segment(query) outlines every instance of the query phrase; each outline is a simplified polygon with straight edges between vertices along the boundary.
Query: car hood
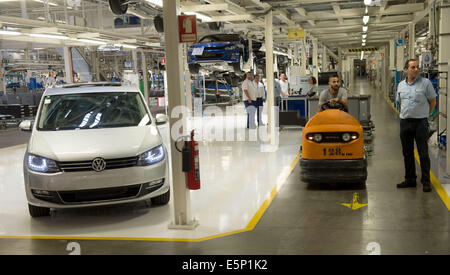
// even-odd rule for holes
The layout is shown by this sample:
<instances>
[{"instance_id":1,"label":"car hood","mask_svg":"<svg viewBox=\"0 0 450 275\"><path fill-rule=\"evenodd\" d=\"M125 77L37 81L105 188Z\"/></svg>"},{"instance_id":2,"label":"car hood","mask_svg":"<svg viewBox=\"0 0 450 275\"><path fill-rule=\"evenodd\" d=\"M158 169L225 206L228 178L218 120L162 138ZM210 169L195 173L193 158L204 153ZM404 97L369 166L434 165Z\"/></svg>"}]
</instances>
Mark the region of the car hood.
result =
<instances>
[{"instance_id":1,"label":"car hood","mask_svg":"<svg viewBox=\"0 0 450 275\"><path fill-rule=\"evenodd\" d=\"M194 45L191 46L195 48L204 47L223 47L237 44L234 42L204 42L202 43L198 43Z\"/></svg>"},{"instance_id":2,"label":"car hood","mask_svg":"<svg viewBox=\"0 0 450 275\"><path fill-rule=\"evenodd\" d=\"M158 130L154 125L142 126L101 129L77 130L51 131L40 131L34 130L28 146L28 152L34 154L52 159L58 161L77 161L90 160L99 157L106 159L129 157L136 156L162 143Z\"/></svg>"}]
</instances>

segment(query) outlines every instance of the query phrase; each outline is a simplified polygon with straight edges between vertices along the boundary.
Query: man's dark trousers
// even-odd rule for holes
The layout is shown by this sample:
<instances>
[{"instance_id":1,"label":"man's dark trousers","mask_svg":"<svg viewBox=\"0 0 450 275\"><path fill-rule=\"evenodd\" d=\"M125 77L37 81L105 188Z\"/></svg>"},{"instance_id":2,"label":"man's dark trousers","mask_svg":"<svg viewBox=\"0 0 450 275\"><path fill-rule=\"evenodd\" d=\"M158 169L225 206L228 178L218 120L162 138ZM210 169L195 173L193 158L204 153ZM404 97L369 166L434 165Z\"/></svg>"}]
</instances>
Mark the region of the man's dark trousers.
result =
<instances>
[{"instance_id":1,"label":"man's dark trousers","mask_svg":"<svg viewBox=\"0 0 450 275\"><path fill-rule=\"evenodd\" d=\"M246 99L246 101L244 101L244 105L247 111L247 128L249 128L249 120L251 114L254 123L254 112L257 108L255 99L254 101L253 99L252 103L249 103Z\"/></svg>"},{"instance_id":2,"label":"man's dark trousers","mask_svg":"<svg viewBox=\"0 0 450 275\"><path fill-rule=\"evenodd\" d=\"M262 123L261 119L262 115L263 103L264 102L263 98L257 98L256 102L257 112L257 119L258 125L261 125Z\"/></svg>"},{"instance_id":3,"label":"man's dark trousers","mask_svg":"<svg viewBox=\"0 0 450 275\"><path fill-rule=\"evenodd\" d=\"M430 160L428 152L428 139L429 127L427 117L422 119L401 119L400 124L400 135L404 159L405 173L405 180L408 182L415 182L416 180L414 149L414 141L415 139L420 159L421 173L422 174L421 183L430 184Z\"/></svg>"}]
</instances>

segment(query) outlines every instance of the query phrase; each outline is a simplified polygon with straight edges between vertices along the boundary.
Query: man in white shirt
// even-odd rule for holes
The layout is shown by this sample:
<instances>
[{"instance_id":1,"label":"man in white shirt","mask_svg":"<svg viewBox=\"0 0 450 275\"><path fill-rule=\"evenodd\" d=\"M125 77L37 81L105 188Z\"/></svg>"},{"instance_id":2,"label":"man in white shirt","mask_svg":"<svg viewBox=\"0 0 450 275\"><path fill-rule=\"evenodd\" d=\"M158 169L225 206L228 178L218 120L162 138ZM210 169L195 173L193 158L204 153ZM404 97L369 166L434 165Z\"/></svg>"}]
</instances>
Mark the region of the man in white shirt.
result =
<instances>
[{"instance_id":1,"label":"man in white shirt","mask_svg":"<svg viewBox=\"0 0 450 275\"><path fill-rule=\"evenodd\" d=\"M248 71L246 80L242 83L243 99L245 107L247 111L247 128L252 128L252 129L256 128L255 122L256 100L256 86L253 81L253 73Z\"/></svg>"},{"instance_id":2,"label":"man in white shirt","mask_svg":"<svg viewBox=\"0 0 450 275\"><path fill-rule=\"evenodd\" d=\"M289 83L286 79L286 75L284 73L280 75L280 79L279 82L281 89L281 97L283 98L287 98L290 94Z\"/></svg>"},{"instance_id":3,"label":"man in white shirt","mask_svg":"<svg viewBox=\"0 0 450 275\"><path fill-rule=\"evenodd\" d=\"M265 100L265 91L264 84L260 82L260 76L257 74L255 74L254 78L254 82L256 89L256 100L257 114L257 118L258 126L264 126L264 124L262 121L262 115L263 103Z\"/></svg>"}]
</instances>

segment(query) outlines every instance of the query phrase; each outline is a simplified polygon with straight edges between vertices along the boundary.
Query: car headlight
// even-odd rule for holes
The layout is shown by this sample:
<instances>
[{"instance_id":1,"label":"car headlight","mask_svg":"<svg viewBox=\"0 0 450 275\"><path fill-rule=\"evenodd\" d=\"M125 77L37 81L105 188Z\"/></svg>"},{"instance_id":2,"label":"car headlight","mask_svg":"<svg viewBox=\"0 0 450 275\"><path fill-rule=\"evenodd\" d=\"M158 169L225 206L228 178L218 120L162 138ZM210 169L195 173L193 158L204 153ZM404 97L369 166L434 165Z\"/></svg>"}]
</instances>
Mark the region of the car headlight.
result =
<instances>
[{"instance_id":1,"label":"car headlight","mask_svg":"<svg viewBox=\"0 0 450 275\"><path fill-rule=\"evenodd\" d=\"M159 146L153 148L140 155L138 160L137 165L142 166L146 166L154 164L164 160L165 156L165 150L163 145L159 145Z\"/></svg>"},{"instance_id":2,"label":"car headlight","mask_svg":"<svg viewBox=\"0 0 450 275\"><path fill-rule=\"evenodd\" d=\"M27 153L25 157L27 166L30 170L37 172L46 173L55 173L60 172L60 170L56 162L53 160L39 156Z\"/></svg>"}]
</instances>

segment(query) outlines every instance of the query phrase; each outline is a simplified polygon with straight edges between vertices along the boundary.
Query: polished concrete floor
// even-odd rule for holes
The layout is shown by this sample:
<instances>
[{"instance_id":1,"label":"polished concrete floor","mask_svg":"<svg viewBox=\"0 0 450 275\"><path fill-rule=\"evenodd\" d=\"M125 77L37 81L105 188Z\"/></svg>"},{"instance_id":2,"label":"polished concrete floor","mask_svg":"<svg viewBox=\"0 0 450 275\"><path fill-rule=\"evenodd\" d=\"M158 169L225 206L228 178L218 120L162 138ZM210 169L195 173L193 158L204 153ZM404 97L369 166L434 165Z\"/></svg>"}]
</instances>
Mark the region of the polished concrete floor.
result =
<instances>
[{"instance_id":1,"label":"polished concrete floor","mask_svg":"<svg viewBox=\"0 0 450 275\"><path fill-rule=\"evenodd\" d=\"M102 240L6 238L0 240L0 254L70 254L69 244L76 242L82 254L198 254L203 255L222 254L369 254L374 252L381 254L450 254L450 212L434 188L432 193L423 193L420 185L414 189L398 189L394 186L403 180L403 164L399 136L399 121L397 115L387 103L381 93L377 93L366 81L356 81L355 92L372 95L371 103L372 117L376 127L372 153L368 161L368 178L365 189L351 185L331 187L327 185L302 183L299 179L299 166L295 167L253 230L203 241L142 241ZM362 207L354 210L342 205L351 202L355 197ZM418 176L421 170L417 169Z\"/></svg>"}]
</instances>

